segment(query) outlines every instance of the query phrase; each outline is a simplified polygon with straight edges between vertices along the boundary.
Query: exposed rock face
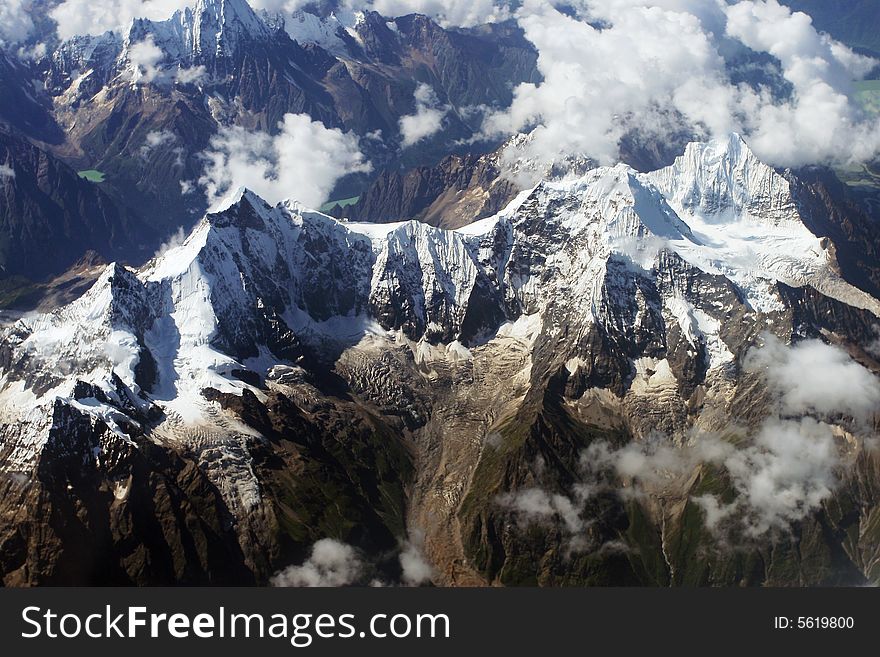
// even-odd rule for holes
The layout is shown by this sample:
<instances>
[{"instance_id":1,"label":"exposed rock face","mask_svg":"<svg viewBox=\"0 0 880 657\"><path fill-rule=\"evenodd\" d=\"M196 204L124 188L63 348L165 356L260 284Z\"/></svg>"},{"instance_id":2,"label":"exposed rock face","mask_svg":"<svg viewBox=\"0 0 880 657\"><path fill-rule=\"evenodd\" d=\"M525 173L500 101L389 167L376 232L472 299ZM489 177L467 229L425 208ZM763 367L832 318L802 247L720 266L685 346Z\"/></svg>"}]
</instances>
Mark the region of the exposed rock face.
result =
<instances>
[{"instance_id":1,"label":"exposed rock face","mask_svg":"<svg viewBox=\"0 0 880 657\"><path fill-rule=\"evenodd\" d=\"M52 115L50 100L46 97L40 98L33 84L29 68L12 56L0 49L0 86L4 91L0 100L0 129L9 132L15 132L45 142L55 144L62 142L64 136Z\"/></svg>"},{"instance_id":2,"label":"exposed rock face","mask_svg":"<svg viewBox=\"0 0 880 657\"><path fill-rule=\"evenodd\" d=\"M532 137L528 135L516 135L492 152L480 155L449 155L432 166L421 166L404 170L383 170L360 196L355 204L330 210L334 215L356 221L383 223L416 220L435 226L454 229L495 214L505 207L520 192L532 186L539 180L553 180L580 174L596 165L592 161L582 158L568 158L548 164L531 161L524 156L524 147ZM675 158L665 151L676 146L675 140L665 148L645 145L629 134L621 143L621 161L640 171L649 171L670 163Z\"/></svg>"},{"instance_id":3,"label":"exposed rock face","mask_svg":"<svg viewBox=\"0 0 880 657\"><path fill-rule=\"evenodd\" d=\"M96 544L112 581L265 582L275 570L305 556L314 540L328 536L354 543L375 569L393 581L397 548L409 532L424 533L424 551L438 584L833 584L878 581L876 411L810 412L802 419L781 413L772 371L757 369L749 355L755 343L805 343L843 359L873 386L880 367L872 348L880 301L842 278L835 248L805 227L794 183L756 160L737 135L717 142L693 145L670 167L643 175L624 165L587 170L525 190L500 213L451 232L414 221L381 225L339 221L288 202L273 208L245 190L226 208L203 219L183 244L136 271L112 264L83 298L51 314L22 319L4 333L0 355L4 495L0 512L4 576L9 584L72 580L69 562L85 545ZM821 460L799 466L816 496L764 522L743 477L770 459L799 458L802 451ZM778 455L773 438L799 421L825 447ZM60 517L88 518L76 535L65 533L36 512L42 499ZM146 526L146 509L152 509L159 526ZM158 557L159 534L169 549Z\"/></svg>"},{"instance_id":4,"label":"exposed rock face","mask_svg":"<svg viewBox=\"0 0 880 657\"><path fill-rule=\"evenodd\" d=\"M438 227L453 229L495 214L511 201L520 190L514 181L501 178L497 154L481 155L451 155L433 167L420 167L403 172L383 171L354 204L341 209L338 214L351 220L383 223L416 220Z\"/></svg>"},{"instance_id":5,"label":"exposed rock face","mask_svg":"<svg viewBox=\"0 0 880 657\"><path fill-rule=\"evenodd\" d=\"M880 258L880 226L859 204L852 200L844 185L828 169L814 168L798 171L791 177L800 212L806 225L818 236L828 237L837 249L837 258L843 277L855 285L871 293L875 298L880 296L880 274L876 265Z\"/></svg>"},{"instance_id":6,"label":"exposed rock face","mask_svg":"<svg viewBox=\"0 0 880 657\"><path fill-rule=\"evenodd\" d=\"M107 259L138 259L142 243L154 241L153 231L135 213L122 208L94 184L80 178L75 171L48 153L11 134L0 132L0 160L10 173L0 177L3 202L0 206L0 234L4 235L0 249L0 278L22 277L39 282L64 271L91 249Z\"/></svg>"},{"instance_id":7,"label":"exposed rock face","mask_svg":"<svg viewBox=\"0 0 880 657\"><path fill-rule=\"evenodd\" d=\"M23 184L28 164L21 163L20 192L5 205L2 230L8 259L24 236L68 234L85 202L95 222L107 224L106 237L77 229L66 250L48 250L25 279L4 283L0 305L38 298L32 284L63 273L90 248L106 257L138 265L181 227L188 231L208 207L197 183L204 170L203 154L220 128L234 126L276 134L286 113L305 114L329 127L350 131L362 138L361 148L377 170L402 163L407 167L431 162L449 153L456 140L470 138L475 128L466 118L471 107L508 105L513 85L536 76L537 53L513 23L477 30L449 31L423 16L412 15L390 21L373 12L362 14L352 26L343 26L334 15L300 12L287 18L254 11L246 0L202 0L163 21L137 20L120 33L75 37L61 44L47 33L48 52L34 62L0 50L0 127L14 139L30 139L43 151L78 170L95 169L106 175L100 208L89 200L57 210L58 200L33 200L34 191ZM449 106L442 135L401 153L399 119L416 111L414 92L418 84L429 84L445 107ZM136 53L146 42L162 54L152 70L142 69ZM118 246L124 232L132 244L146 246L143 254L107 249L108 242ZM366 184L362 175L343 180L340 194L352 196ZM136 230L128 216L142 215L152 230ZM47 213L65 227L44 231ZM0 262L7 267L6 276L19 274L17 263ZM76 184L58 180L59 194ZM10 182L0 178L9 195ZM20 251L28 259L29 246Z\"/></svg>"},{"instance_id":8,"label":"exposed rock face","mask_svg":"<svg viewBox=\"0 0 880 657\"><path fill-rule=\"evenodd\" d=\"M358 420L358 410L324 404L319 416L310 420L286 397L274 394L264 407L250 392L232 399L207 389L205 397L234 410L263 433L260 439L226 442L204 436L204 442L187 446L163 444L143 436L136 425L124 426L125 435L77 408L77 404L115 403L97 389L80 381L72 403L56 402L47 439L31 477L5 472L0 484L4 504L0 534L0 567L5 585L171 585L175 584L240 585L263 583L278 569L307 555L309 544L331 533L376 553L393 550L404 528L403 490L409 470L408 457L391 432L369 417ZM246 462L249 475L258 486L261 500L243 515L220 490L235 476L233 460Z\"/></svg>"}]
</instances>

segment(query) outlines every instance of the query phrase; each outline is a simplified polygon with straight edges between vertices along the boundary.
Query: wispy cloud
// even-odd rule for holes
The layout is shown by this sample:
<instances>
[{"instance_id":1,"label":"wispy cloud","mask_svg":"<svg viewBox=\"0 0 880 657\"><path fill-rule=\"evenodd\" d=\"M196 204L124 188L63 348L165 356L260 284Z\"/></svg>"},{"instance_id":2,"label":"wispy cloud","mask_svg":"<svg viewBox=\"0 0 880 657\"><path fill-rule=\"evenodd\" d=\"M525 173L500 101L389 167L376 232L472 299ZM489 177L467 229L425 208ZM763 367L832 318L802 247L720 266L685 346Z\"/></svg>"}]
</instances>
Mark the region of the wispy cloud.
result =
<instances>
[{"instance_id":1,"label":"wispy cloud","mask_svg":"<svg viewBox=\"0 0 880 657\"><path fill-rule=\"evenodd\" d=\"M731 502L712 495L697 495L693 499L703 510L706 527L725 541L734 535L756 538L772 532L784 532L822 506L834 493L844 475L845 467L859 443L868 446L880 411L880 380L838 347L810 339L790 346L767 334L761 346L751 349L745 360L745 370L763 377L770 405L766 418L751 430L731 424L723 435L696 430L676 438L657 434L616 448L603 441L593 442L580 456L580 481L564 494L549 492L537 484L500 496L497 502L525 522L558 522L572 540L582 539L590 520L585 515L586 502L599 494L614 493L625 499L645 500L661 495L685 495L697 472L708 465L720 471L729 482L734 496ZM541 467L532 468L536 482L541 480ZM846 433L854 444L839 439Z\"/></svg>"},{"instance_id":2,"label":"wispy cloud","mask_svg":"<svg viewBox=\"0 0 880 657\"><path fill-rule=\"evenodd\" d=\"M430 582L434 574L434 570L423 554L424 542L424 536L423 532L413 531L409 539L404 542L398 558L401 566L401 579L403 584L407 586L418 586Z\"/></svg>"},{"instance_id":3,"label":"wispy cloud","mask_svg":"<svg viewBox=\"0 0 880 657\"><path fill-rule=\"evenodd\" d=\"M176 11L195 4L195 0L64 0L48 13L57 23L59 37L64 40L80 35L99 35L105 32L122 30L136 18L144 18L152 20L163 20L169 18Z\"/></svg>"},{"instance_id":4,"label":"wispy cloud","mask_svg":"<svg viewBox=\"0 0 880 657\"><path fill-rule=\"evenodd\" d=\"M765 334L763 347L750 351L745 362L746 370L761 373L778 397L781 412L786 415L798 415L816 413L827 416L846 414L860 420L870 420L873 414L880 413L880 381L867 369L853 360L843 349L815 340L808 340L788 346L771 334Z\"/></svg>"},{"instance_id":5,"label":"wispy cloud","mask_svg":"<svg viewBox=\"0 0 880 657\"><path fill-rule=\"evenodd\" d=\"M161 48L157 47L153 35L148 35L144 40L130 45L128 49L128 77L132 84L148 84L158 79L162 72L159 65L165 56Z\"/></svg>"}]
</instances>

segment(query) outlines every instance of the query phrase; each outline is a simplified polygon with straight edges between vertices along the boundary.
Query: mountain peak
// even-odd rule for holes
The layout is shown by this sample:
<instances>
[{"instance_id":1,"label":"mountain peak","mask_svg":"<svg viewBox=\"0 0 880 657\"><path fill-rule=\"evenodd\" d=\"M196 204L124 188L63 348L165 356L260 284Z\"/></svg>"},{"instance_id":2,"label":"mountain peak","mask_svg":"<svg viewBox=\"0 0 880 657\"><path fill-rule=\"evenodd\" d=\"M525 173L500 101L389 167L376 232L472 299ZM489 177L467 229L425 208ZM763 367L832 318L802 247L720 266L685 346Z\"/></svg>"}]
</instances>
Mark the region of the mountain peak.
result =
<instances>
[{"instance_id":1,"label":"mountain peak","mask_svg":"<svg viewBox=\"0 0 880 657\"><path fill-rule=\"evenodd\" d=\"M714 169L720 166L730 168L742 167L748 162L756 164L769 169L770 167L762 163L754 154L740 134L733 132L725 136L705 141L696 141L688 144L683 155L677 159L689 160L700 165Z\"/></svg>"},{"instance_id":2,"label":"mountain peak","mask_svg":"<svg viewBox=\"0 0 880 657\"><path fill-rule=\"evenodd\" d=\"M217 227L236 226L243 228L262 228L268 213L272 209L263 199L245 187L240 187L237 191L229 196L218 209L206 215L205 220L210 224Z\"/></svg>"},{"instance_id":3,"label":"mountain peak","mask_svg":"<svg viewBox=\"0 0 880 657\"><path fill-rule=\"evenodd\" d=\"M299 10L289 16L283 17L284 27L291 38L302 45L315 43L329 52L347 54L346 42L344 38L347 34L344 25L332 11L326 18L307 11Z\"/></svg>"},{"instance_id":4,"label":"mountain peak","mask_svg":"<svg viewBox=\"0 0 880 657\"><path fill-rule=\"evenodd\" d=\"M675 208L685 214L704 218L713 222L731 221L735 218L755 219L775 225L801 223L788 181L780 173L757 158L739 134L732 133L725 137L704 142L691 142L671 166L649 174L651 179Z\"/></svg>"},{"instance_id":5,"label":"mountain peak","mask_svg":"<svg viewBox=\"0 0 880 657\"><path fill-rule=\"evenodd\" d=\"M233 55L240 41L268 39L271 35L270 29L245 0L198 0L193 10L187 9L183 15L185 26L191 30L191 42L194 53L204 54Z\"/></svg>"},{"instance_id":6,"label":"mountain peak","mask_svg":"<svg viewBox=\"0 0 880 657\"><path fill-rule=\"evenodd\" d=\"M127 35L127 44L133 44L151 38L164 54L174 60L191 58L220 57L232 57L238 52L242 43L265 41L271 38L273 32L263 19L259 17L245 0L199 0L194 6L176 11L168 20L160 21L138 18L133 21Z\"/></svg>"}]
</instances>

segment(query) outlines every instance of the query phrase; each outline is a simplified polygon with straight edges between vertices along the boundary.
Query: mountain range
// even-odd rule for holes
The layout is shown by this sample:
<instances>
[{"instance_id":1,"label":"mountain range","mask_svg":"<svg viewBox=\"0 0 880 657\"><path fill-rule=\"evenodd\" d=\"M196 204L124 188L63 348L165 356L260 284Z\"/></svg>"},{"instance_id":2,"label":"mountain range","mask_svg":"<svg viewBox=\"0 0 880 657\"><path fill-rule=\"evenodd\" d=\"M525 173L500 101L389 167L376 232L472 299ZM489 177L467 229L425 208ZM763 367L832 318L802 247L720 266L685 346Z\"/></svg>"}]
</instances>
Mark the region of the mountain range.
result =
<instances>
[{"instance_id":1,"label":"mountain range","mask_svg":"<svg viewBox=\"0 0 880 657\"><path fill-rule=\"evenodd\" d=\"M871 189L842 182L830 166L771 167L746 135L699 136L669 111L650 116L664 136L637 127L621 131L615 162L603 163L583 152L536 150L545 128L535 120L515 135L484 132L483 121L543 81L548 69L523 22L512 19L466 28L420 14L390 17L325 1L283 15L255 9L245 0L197 0L162 20L136 18L119 30L62 39L41 19L25 49L0 41L0 443L0 581L4 585L261 585L290 583L326 540L345 545L358 559L332 582L357 585L520 586L868 586L880 582L880 228ZM732 81L768 96L792 94L792 75L771 55L744 48L724 64ZM867 4L846 13L792 0L835 37L870 54ZM354 158L325 180L329 203L305 203L287 190L344 160ZM260 189L217 183L233 172L252 174ZM312 143L314 152L287 151L291 141ZM307 129L290 137L291 116Z\"/></svg>"},{"instance_id":2,"label":"mountain range","mask_svg":"<svg viewBox=\"0 0 880 657\"><path fill-rule=\"evenodd\" d=\"M392 555L415 527L438 584L848 584L876 580L876 454L855 438L877 421L876 407L825 413L815 423L850 465L822 503L770 516L742 487L763 477L783 495L798 495L778 470L825 467L797 454L776 454L768 467L754 454L740 472L744 437L798 421L774 410L780 382L753 365L755 344L770 350L794 338L817 342L867 377L880 366L872 349L880 301L842 275L835 245L806 226L802 185L759 162L739 137L690 145L671 166L642 175L626 165L598 168L524 191L496 215L452 231L413 221L389 225L342 222L289 201L272 207L246 189L200 221L184 241L137 270L109 264L86 295L51 313L20 319L3 336L3 569L6 583L264 583L282 566L305 558L312 543L330 534L370 554L372 572L399 578ZM662 473L630 472L615 457L635 444L689 455L662 466ZM727 530L744 541L734 551L708 522L707 498L730 502ZM708 443L726 458L696 455ZM774 534L791 518L791 534Z\"/></svg>"},{"instance_id":3,"label":"mountain range","mask_svg":"<svg viewBox=\"0 0 880 657\"><path fill-rule=\"evenodd\" d=\"M466 113L467 109L509 104L512 86L536 76L536 52L514 24L491 26L484 30L447 31L425 16L411 15L389 21L375 13L364 13L350 29L334 18L302 13L287 20L254 12L245 0L204 0L164 21L134 20L124 33L74 37L31 62L0 55L0 78L8 92L0 103L0 122L12 138L25 139L75 169L102 172L102 190L114 200L120 214L140 215L149 230L125 229L131 239L149 251L141 260L127 253L127 261L138 264L182 225L189 229L207 207L202 193L193 191L203 171L203 157L219 127L236 125L276 134L285 115L304 113L328 126L358 135L361 148L375 169L427 164L475 133ZM442 135L400 151L400 117L416 111L414 92L419 85L429 85L440 104L448 104ZM27 278L34 284L45 281L44 271L27 271L4 262L7 274ZM361 174L342 181L337 194L353 195L365 182ZM119 255L97 243L93 248L109 260ZM58 260L51 274L62 274L69 258ZM5 222L13 221L4 205ZM64 240L63 232L49 238Z\"/></svg>"}]
</instances>

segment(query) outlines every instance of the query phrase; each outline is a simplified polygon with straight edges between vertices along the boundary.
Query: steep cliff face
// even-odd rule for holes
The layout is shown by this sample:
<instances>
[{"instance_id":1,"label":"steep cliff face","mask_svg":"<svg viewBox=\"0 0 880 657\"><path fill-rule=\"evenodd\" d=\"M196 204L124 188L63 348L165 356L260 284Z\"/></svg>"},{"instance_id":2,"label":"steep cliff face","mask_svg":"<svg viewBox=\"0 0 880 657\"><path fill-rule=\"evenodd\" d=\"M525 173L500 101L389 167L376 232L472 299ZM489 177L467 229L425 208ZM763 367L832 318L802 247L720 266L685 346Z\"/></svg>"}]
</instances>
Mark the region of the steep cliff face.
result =
<instances>
[{"instance_id":1,"label":"steep cliff face","mask_svg":"<svg viewBox=\"0 0 880 657\"><path fill-rule=\"evenodd\" d=\"M831 584L876 581L877 453L873 450L880 399L875 343L880 301L845 280L831 241L809 232L794 194L797 184L759 162L736 135L689 148L672 166L644 175L625 165L573 172L526 190L499 213L452 231L413 221L387 224L346 223L288 202L272 208L247 190L201 221L184 242L136 271L110 265L86 296L53 313L24 318L5 330L0 354L4 499L1 509L4 574L8 583L71 581L70 559L95 544L112 581L262 581L327 536L355 544L385 581L395 581L396 554L415 532L440 584ZM859 392L829 406L808 367L823 362L827 378L859 382ZM70 516L83 519L76 536L45 518Z\"/></svg>"},{"instance_id":2,"label":"steep cliff face","mask_svg":"<svg viewBox=\"0 0 880 657\"><path fill-rule=\"evenodd\" d=\"M492 152L483 154L449 155L435 164L405 169L383 169L353 204L329 210L335 215L354 221L382 223L416 220L443 228L456 229L499 212L522 191L532 187L538 180L555 180L579 175L597 165L587 158L567 157L551 163L534 161L525 156L525 148L534 135L519 134L507 140ZM678 153L678 140L671 138L669 142L661 145L639 141L637 135L629 134L620 141L621 161L640 171L652 171L673 161Z\"/></svg>"},{"instance_id":3,"label":"steep cliff face","mask_svg":"<svg viewBox=\"0 0 880 657\"><path fill-rule=\"evenodd\" d=\"M829 238L837 249L837 260L844 278L877 298L880 294L880 274L876 265L880 256L878 252L880 241L880 225L851 195L844 184L829 170L822 167L796 171L791 177L792 187L799 206L799 211L805 223L815 235Z\"/></svg>"},{"instance_id":4,"label":"steep cliff face","mask_svg":"<svg viewBox=\"0 0 880 657\"><path fill-rule=\"evenodd\" d=\"M4 91L0 103L0 128L8 132L15 132L45 142L55 144L60 143L65 137L52 115L50 99L33 82L29 68L12 55L5 52L0 47L0 86Z\"/></svg>"},{"instance_id":5,"label":"steep cliff face","mask_svg":"<svg viewBox=\"0 0 880 657\"><path fill-rule=\"evenodd\" d=\"M371 184L355 204L339 209L337 214L350 220L383 223L416 220L438 227L454 229L497 213L514 198L520 189L514 181L502 178L497 154L482 155L452 155L442 160L435 166L418 167L404 172L384 170Z\"/></svg>"},{"instance_id":6,"label":"steep cliff face","mask_svg":"<svg viewBox=\"0 0 880 657\"><path fill-rule=\"evenodd\" d=\"M0 131L0 158L5 172L0 177L3 202L0 206L0 277L8 285L41 282L65 270L74 264L90 249L107 259L135 259L146 256L140 252L142 243L155 240L154 231L132 212L125 209L101 191L98 186L80 178L75 171L48 153L32 145L24 139Z\"/></svg>"}]
</instances>

